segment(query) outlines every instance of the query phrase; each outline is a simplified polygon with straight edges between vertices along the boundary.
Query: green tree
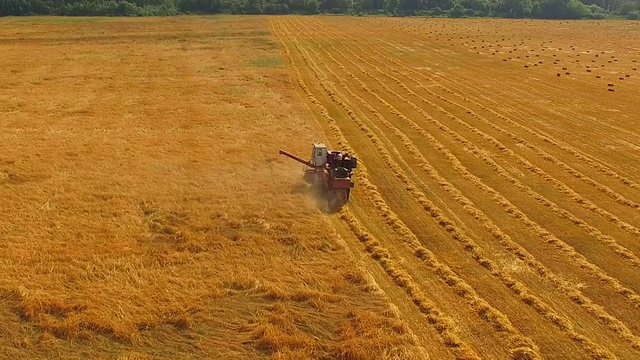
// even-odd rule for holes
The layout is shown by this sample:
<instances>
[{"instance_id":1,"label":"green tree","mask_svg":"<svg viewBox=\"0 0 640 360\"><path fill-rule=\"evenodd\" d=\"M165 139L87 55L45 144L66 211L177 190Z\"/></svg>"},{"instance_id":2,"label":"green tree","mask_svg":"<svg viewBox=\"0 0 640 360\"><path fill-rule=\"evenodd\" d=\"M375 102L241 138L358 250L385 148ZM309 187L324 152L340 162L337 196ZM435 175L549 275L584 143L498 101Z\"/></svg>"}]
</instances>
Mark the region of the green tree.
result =
<instances>
[{"instance_id":1,"label":"green tree","mask_svg":"<svg viewBox=\"0 0 640 360\"><path fill-rule=\"evenodd\" d=\"M207 13L218 13L222 12L223 8L222 4L220 0L179 0L178 7L181 12Z\"/></svg>"},{"instance_id":2,"label":"green tree","mask_svg":"<svg viewBox=\"0 0 640 360\"><path fill-rule=\"evenodd\" d=\"M631 12L635 12L640 10L640 0L636 1L633 1L617 2L613 4L606 4L610 7L605 7L605 9L614 10L615 8L615 12L620 15L625 15Z\"/></svg>"},{"instance_id":3,"label":"green tree","mask_svg":"<svg viewBox=\"0 0 640 360\"><path fill-rule=\"evenodd\" d=\"M288 4L283 2L269 2L264 5L264 13L267 14L286 14L290 12L290 10Z\"/></svg>"},{"instance_id":4,"label":"green tree","mask_svg":"<svg viewBox=\"0 0 640 360\"><path fill-rule=\"evenodd\" d=\"M32 13L32 7L30 2L26 0L0 0L0 16L19 15L28 15Z\"/></svg>"},{"instance_id":5,"label":"green tree","mask_svg":"<svg viewBox=\"0 0 640 360\"><path fill-rule=\"evenodd\" d=\"M533 9L533 4L531 0L500 0L496 5L496 12L501 16L512 18L521 18L526 17L530 15Z\"/></svg>"},{"instance_id":6,"label":"green tree","mask_svg":"<svg viewBox=\"0 0 640 360\"><path fill-rule=\"evenodd\" d=\"M320 1L318 0L306 0L305 3L305 12L308 14L318 14L320 11Z\"/></svg>"},{"instance_id":7,"label":"green tree","mask_svg":"<svg viewBox=\"0 0 640 360\"><path fill-rule=\"evenodd\" d=\"M264 11L264 0L248 0L245 4L244 13L249 14L262 14Z\"/></svg>"},{"instance_id":8,"label":"green tree","mask_svg":"<svg viewBox=\"0 0 640 360\"><path fill-rule=\"evenodd\" d=\"M354 11L357 12L373 12L378 10L382 10L384 7L384 0L355 0L354 3Z\"/></svg>"},{"instance_id":9,"label":"green tree","mask_svg":"<svg viewBox=\"0 0 640 360\"><path fill-rule=\"evenodd\" d=\"M348 11L352 8L353 4L353 0L321 0L320 9L327 12L336 13L344 13Z\"/></svg>"},{"instance_id":10,"label":"green tree","mask_svg":"<svg viewBox=\"0 0 640 360\"><path fill-rule=\"evenodd\" d=\"M578 0L543 0L539 3L539 7L535 15L537 17L553 19L580 19L591 13L588 7Z\"/></svg>"},{"instance_id":11,"label":"green tree","mask_svg":"<svg viewBox=\"0 0 640 360\"><path fill-rule=\"evenodd\" d=\"M449 17L454 18L460 18L464 16L465 12L465 10L461 4L457 3L456 3L451 10L449 14Z\"/></svg>"},{"instance_id":12,"label":"green tree","mask_svg":"<svg viewBox=\"0 0 640 360\"><path fill-rule=\"evenodd\" d=\"M422 9L422 0L401 0L401 4L400 5L402 10L408 11L412 13Z\"/></svg>"},{"instance_id":13,"label":"green tree","mask_svg":"<svg viewBox=\"0 0 640 360\"><path fill-rule=\"evenodd\" d=\"M487 16L491 13L492 4L487 0L459 0L459 4L461 5L463 9L467 10L467 12L476 15L483 16ZM468 10L473 10L469 12Z\"/></svg>"},{"instance_id":14,"label":"green tree","mask_svg":"<svg viewBox=\"0 0 640 360\"><path fill-rule=\"evenodd\" d=\"M384 0L384 9L387 13L396 15L400 6L400 0Z\"/></svg>"},{"instance_id":15,"label":"green tree","mask_svg":"<svg viewBox=\"0 0 640 360\"><path fill-rule=\"evenodd\" d=\"M451 0L424 0L424 4L423 6L428 9L433 9L438 8L442 10L445 10L450 9L454 6L454 2Z\"/></svg>"},{"instance_id":16,"label":"green tree","mask_svg":"<svg viewBox=\"0 0 640 360\"><path fill-rule=\"evenodd\" d=\"M114 15L121 16L134 16L137 14L138 10L137 6L134 4L127 1L123 1L119 2L115 10L115 11Z\"/></svg>"}]
</instances>

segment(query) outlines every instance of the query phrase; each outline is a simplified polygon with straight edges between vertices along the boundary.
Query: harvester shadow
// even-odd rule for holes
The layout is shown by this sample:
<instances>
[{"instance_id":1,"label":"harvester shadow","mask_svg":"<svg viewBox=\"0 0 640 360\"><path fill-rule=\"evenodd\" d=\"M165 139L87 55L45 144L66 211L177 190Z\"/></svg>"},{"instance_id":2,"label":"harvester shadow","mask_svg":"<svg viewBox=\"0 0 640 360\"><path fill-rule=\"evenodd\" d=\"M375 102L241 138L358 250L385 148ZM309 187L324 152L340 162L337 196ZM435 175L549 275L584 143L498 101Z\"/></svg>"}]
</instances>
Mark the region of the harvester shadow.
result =
<instances>
[{"instance_id":1,"label":"harvester shadow","mask_svg":"<svg viewBox=\"0 0 640 360\"><path fill-rule=\"evenodd\" d=\"M304 195L306 199L310 199L313 203L313 205L321 211L329 214L338 212L340 209L330 207L331 193L320 187L308 182L301 181L292 186L291 192L294 194Z\"/></svg>"}]
</instances>

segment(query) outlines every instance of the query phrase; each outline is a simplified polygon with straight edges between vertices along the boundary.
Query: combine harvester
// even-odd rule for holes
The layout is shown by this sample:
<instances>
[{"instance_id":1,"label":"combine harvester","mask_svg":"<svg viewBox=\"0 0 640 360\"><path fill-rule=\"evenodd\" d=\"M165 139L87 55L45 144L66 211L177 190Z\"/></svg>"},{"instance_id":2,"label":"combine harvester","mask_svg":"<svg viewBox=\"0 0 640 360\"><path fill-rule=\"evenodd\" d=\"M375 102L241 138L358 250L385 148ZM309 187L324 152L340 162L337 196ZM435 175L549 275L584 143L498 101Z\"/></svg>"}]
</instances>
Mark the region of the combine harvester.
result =
<instances>
[{"instance_id":1,"label":"combine harvester","mask_svg":"<svg viewBox=\"0 0 640 360\"><path fill-rule=\"evenodd\" d=\"M357 166L357 158L346 153L338 151L328 151L325 145L321 143L315 143L313 147L311 159L307 161L301 158L282 150L278 152L305 165L304 178L306 182L314 184L319 189L323 192L324 198L327 200L329 211L336 211L346 204L349 198L350 191L354 184L351 179L354 170Z\"/></svg>"}]
</instances>

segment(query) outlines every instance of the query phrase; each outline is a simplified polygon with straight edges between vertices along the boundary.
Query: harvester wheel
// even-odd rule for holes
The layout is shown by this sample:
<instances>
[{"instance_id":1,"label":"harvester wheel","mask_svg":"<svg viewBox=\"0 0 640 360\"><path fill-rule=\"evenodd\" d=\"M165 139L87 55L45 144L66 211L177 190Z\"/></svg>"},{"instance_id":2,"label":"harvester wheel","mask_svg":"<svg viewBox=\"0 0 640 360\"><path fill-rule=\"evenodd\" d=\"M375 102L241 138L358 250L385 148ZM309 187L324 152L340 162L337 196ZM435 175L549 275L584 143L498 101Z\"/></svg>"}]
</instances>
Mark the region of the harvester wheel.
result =
<instances>
[{"instance_id":1,"label":"harvester wheel","mask_svg":"<svg viewBox=\"0 0 640 360\"><path fill-rule=\"evenodd\" d=\"M307 183L311 184L315 184L317 175L315 171L311 171L307 168L303 170L303 180Z\"/></svg>"},{"instance_id":2,"label":"harvester wheel","mask_svg":"<svg viewBox=\"0 0 640 360\"><path fill-rule=\"evenodd\" d=\"M335 189L330 191L329 195L328 204L330 211L333 212L340 210L347 202L349 198L350 189Z\"/></svg>"}]
</instances>

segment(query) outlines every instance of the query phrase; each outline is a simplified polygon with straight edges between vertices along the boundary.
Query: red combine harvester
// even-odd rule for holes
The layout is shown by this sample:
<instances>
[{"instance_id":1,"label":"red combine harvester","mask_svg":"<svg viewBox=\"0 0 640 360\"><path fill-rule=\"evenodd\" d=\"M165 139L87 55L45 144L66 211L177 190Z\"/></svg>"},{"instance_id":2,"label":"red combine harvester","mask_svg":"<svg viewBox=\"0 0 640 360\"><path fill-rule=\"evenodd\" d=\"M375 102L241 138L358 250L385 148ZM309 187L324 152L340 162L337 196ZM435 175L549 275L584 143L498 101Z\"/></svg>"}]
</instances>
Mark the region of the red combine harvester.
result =
<instances>
[{"instance_id":1,"label":"red combine harvester","mask_svg":"<svg viewBox=\"0 0 640 360\"><path fill-rule=\"evenodd\" d=\"M304 176L305 181L312 183L324 191L331 211L339 210L349 200L350 189L355 186L351 179L354 170L357 166L357 157L338 151L328 151L325 145L320 143L313 144L312 157L308 161L282 150L278 152L305 165Z\"/></svg>"}]
</instances>

